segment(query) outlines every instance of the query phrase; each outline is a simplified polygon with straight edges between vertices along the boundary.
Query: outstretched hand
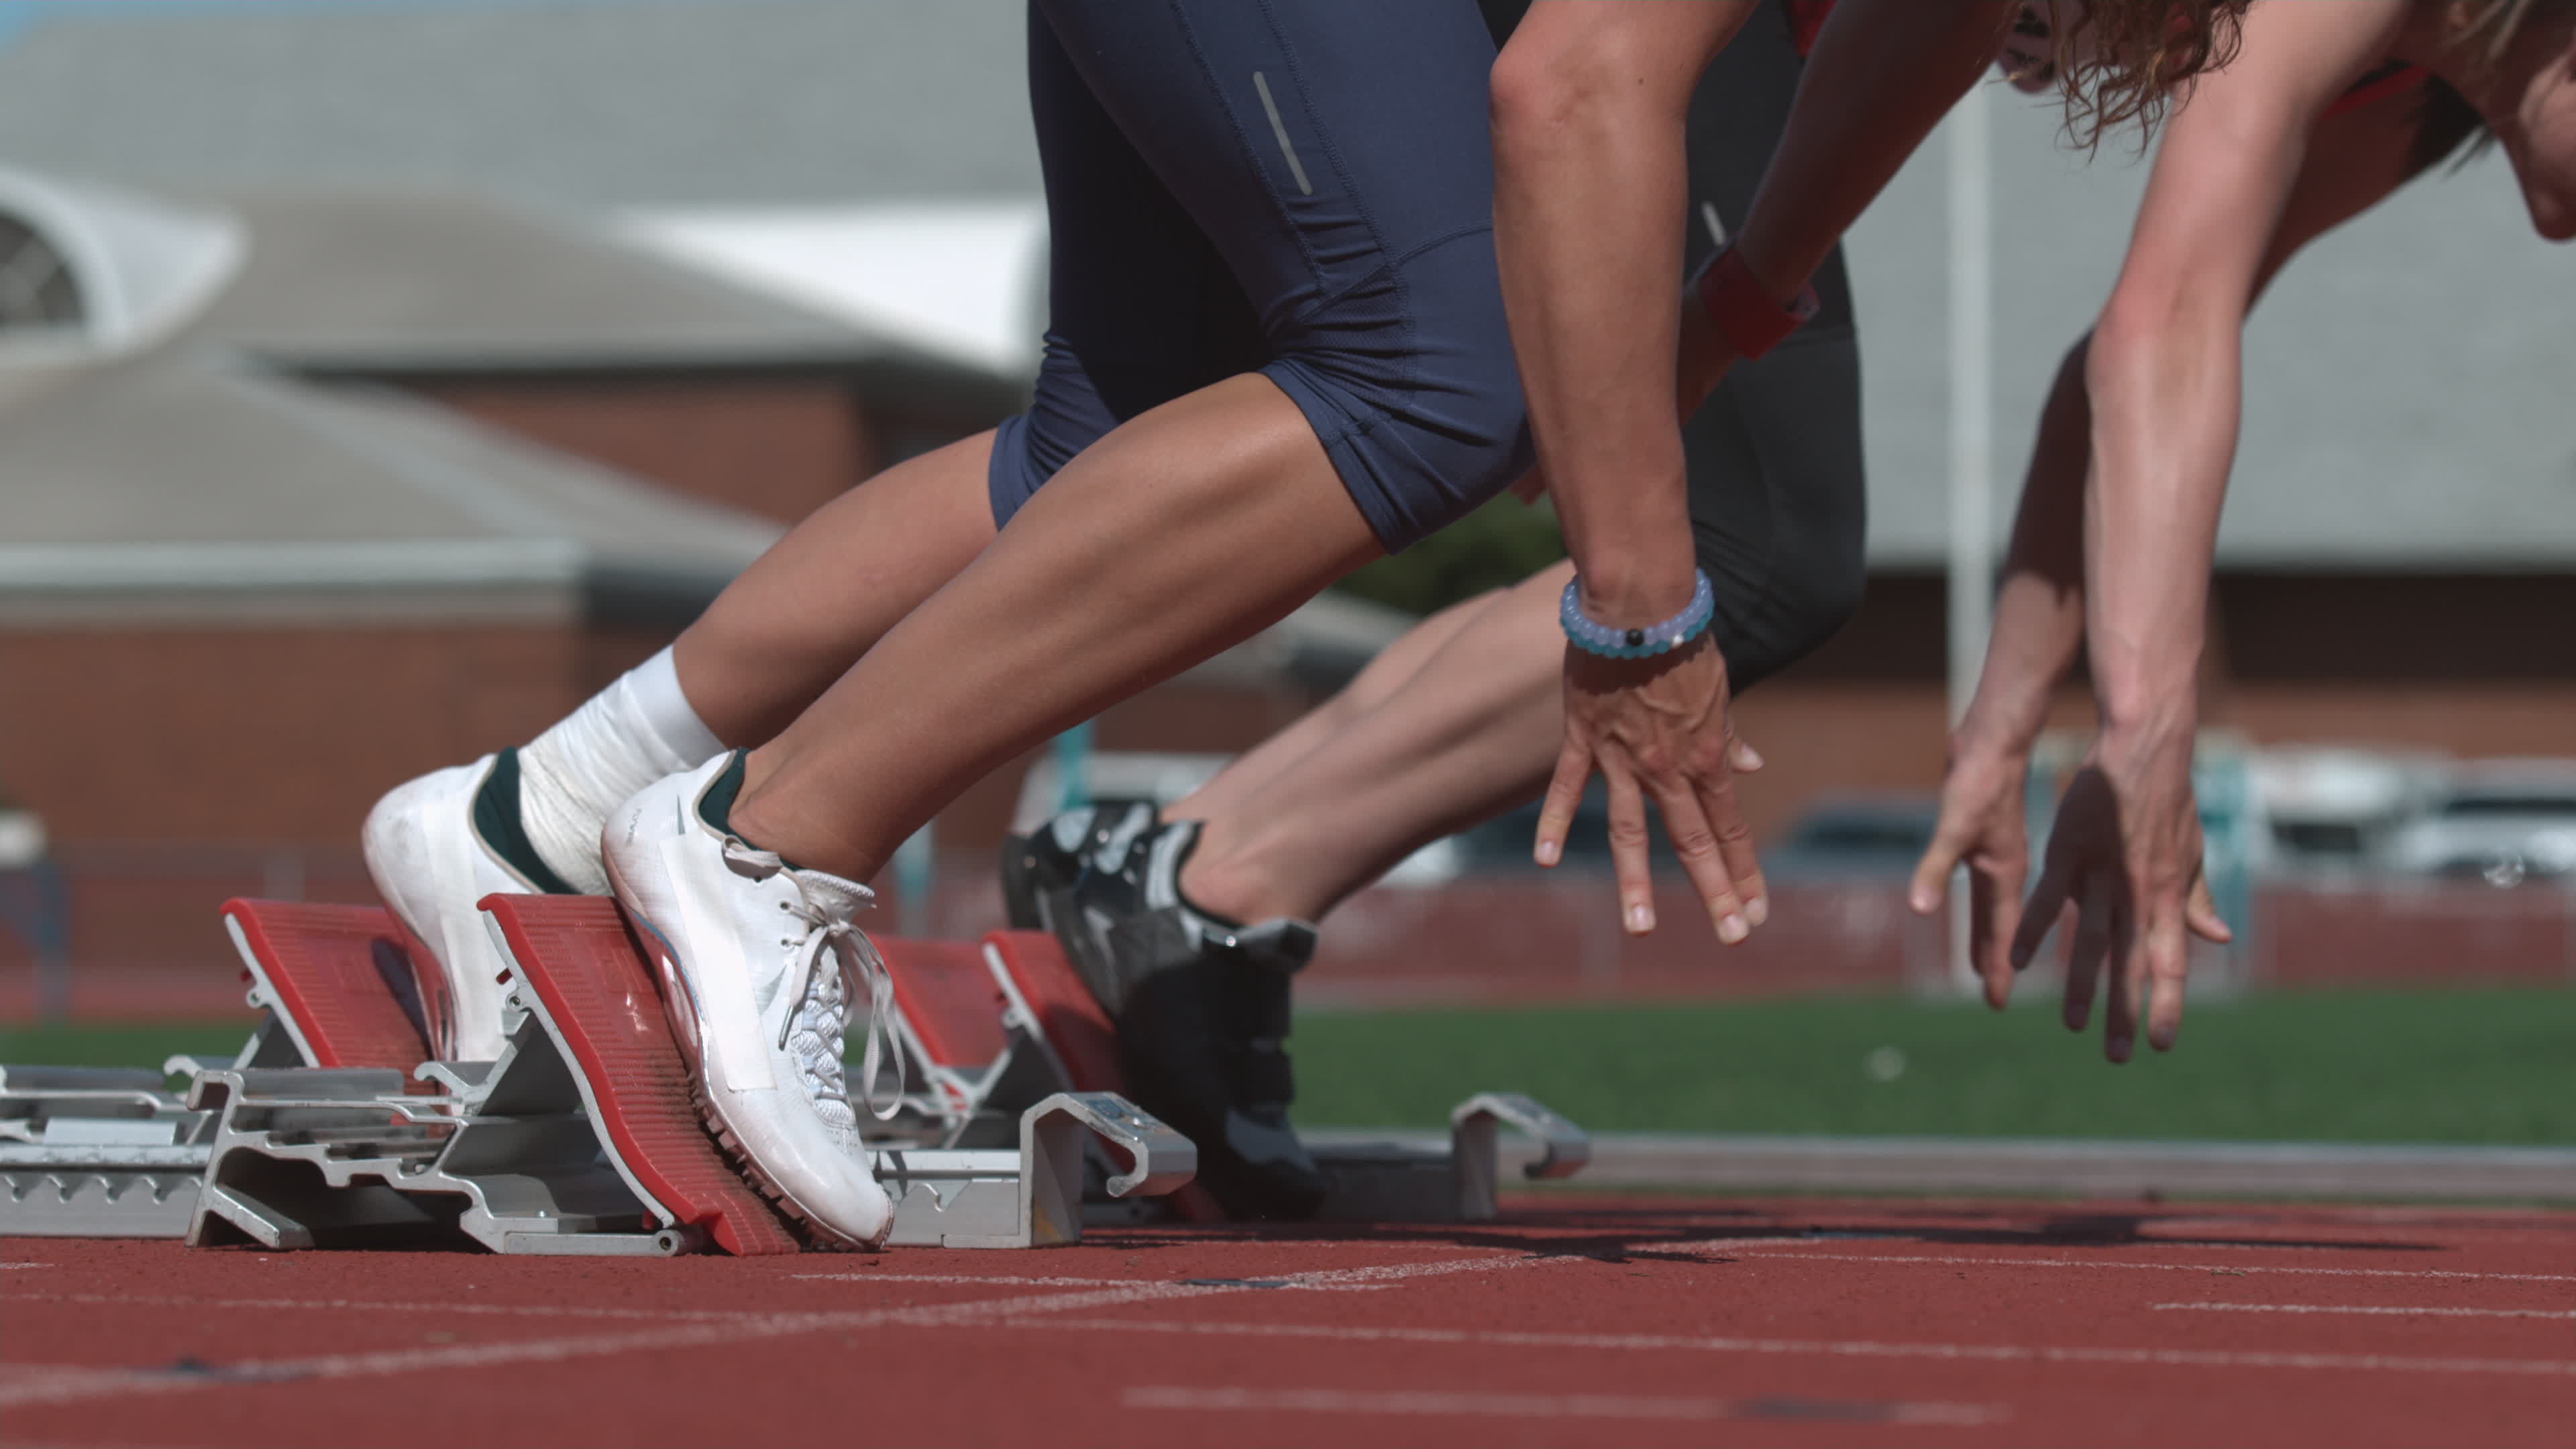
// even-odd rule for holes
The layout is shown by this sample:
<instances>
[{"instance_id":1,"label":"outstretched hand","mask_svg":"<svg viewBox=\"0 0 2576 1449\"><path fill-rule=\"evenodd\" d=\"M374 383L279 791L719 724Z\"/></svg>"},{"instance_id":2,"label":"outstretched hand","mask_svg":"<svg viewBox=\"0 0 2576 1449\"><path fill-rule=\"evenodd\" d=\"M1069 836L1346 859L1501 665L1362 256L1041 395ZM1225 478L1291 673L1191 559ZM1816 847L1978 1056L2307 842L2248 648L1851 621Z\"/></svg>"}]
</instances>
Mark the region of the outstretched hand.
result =
<instances>
[{"instance_id":1,"label":"outstretched hand","mask_svg":"<svg viewBox=\"0 0 2576 1449\"><path fill-rule=\"evenodd\" d=\"M2129 1060L2141 1019L2156 1050L2170 1049L2180 1028L2191 934L2221 944L2233 938L2214 908L2203 870L2203 842L2190 774L2191 742L2185 731L2178 740L2101 738L2060 801L2042 873L2019 922L2012 952L2013 966L2026 965L2062 912L2072 905L2077 917L2067 956L2064 1021L2069 1030L2084 1030L2105 962L2112 982L2104 1020L2104 1055L2114 1063Z\"/></svg>"},{"instance_id":2,"label":"outstretched hand","mask_svg":"<svg viewBox=\"0 0 2576 1449\"><path fill-rule=\"evenodd\" d=\"M1608 786L1608 836L1620 893L1623 928L1643 935L1655 927L1645 802L1650 796L1659 809L1674 850L1704 902L1721 941L1739 943L1767 917L1767 898L1751 839L1734 794L1734 773L1759 768L1760 758L1733 734L1725 660L1705 634L1677 651L1645 659L1609 659L1568 646L1564 677L1566 725L1563 747L1542 808L1534 854L1541 866L1557 863L1589 778L1598 770Z\"/></svg>"},{"instance_id":3,"label":"outstretched hand","mask_svg":"<svg viewBox=\"0 0 2576 1449\"><path fill-rule=\"evenodd\" d=\"M1970 956L1990 1006L2000 1011L2008 1002L2017 972L2010 950L2021 923L2023 892L2030 867L2023 791L2028 769L2027 743L2013 749L1988 745L1962 737L1954 742L1933 838L1911 879L1909 903L1916 914L1930 916L1941 910L1951 873L1964 863L1969 872Z\"/></svg>"}]
</instances>

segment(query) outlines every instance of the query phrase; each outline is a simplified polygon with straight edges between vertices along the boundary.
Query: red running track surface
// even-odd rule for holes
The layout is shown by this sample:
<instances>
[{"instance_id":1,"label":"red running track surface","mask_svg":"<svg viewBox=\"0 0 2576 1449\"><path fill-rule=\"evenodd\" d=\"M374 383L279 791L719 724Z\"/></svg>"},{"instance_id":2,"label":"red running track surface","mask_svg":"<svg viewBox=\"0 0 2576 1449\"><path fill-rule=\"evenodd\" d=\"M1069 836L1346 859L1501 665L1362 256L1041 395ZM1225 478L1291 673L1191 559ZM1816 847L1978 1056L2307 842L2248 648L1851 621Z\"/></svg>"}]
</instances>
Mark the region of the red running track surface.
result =
<instances>
[{"instance_id":1,"label":"red running track surface","mask_svg":"<svg viewBox=\"0 0 2576 1449\"><path fill-rule=\"evenodd\" d=\"M69 1445L700 1445L735 1442L1085 1446L1098 1444L1887 1445L2567 1446L2576 1436L2576 1213L2300 1206L1629 1199L1554 1194L1516 1199L1501 1222L1469 1228L1096 1230L1078 1249L646 1261L185 1249L173 1243L0 1241L0 1418L9 1441Z\"/></svg>"}]
</instances>

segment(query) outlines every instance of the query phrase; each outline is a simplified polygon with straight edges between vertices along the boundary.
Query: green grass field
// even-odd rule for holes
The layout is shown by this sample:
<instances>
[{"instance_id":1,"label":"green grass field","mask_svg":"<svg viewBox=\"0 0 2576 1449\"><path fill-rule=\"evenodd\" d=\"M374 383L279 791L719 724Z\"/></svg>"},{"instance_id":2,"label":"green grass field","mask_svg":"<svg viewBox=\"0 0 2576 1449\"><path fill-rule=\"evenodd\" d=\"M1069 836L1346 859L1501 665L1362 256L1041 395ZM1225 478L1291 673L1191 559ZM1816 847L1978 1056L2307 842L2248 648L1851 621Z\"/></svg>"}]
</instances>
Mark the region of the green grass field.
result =
<instances>
[{"instance_id":1,"label":"green grass field","mask_svg":"<svg viewBox=\"0 0 2576 1449\"><path fill-rule=\"evenodd\" d=\"M1994 1014L1981 1007L1881 998L1811 998L1714 1004L1304 1014L1293 1038L1303 1124L1425 1126L1443 1122L1450 1107L1477 1088L1525 1090L1593 1130L2274 1140L2576 1144L2576 991L2358 991L2251 997L2192 1005L2176 1050L2114 1067L2101 1060L2098 1029L2079 1039L2058 1025L2053 1004Z\"/></svg>"},{"instance_id":2,"label":"green grass field","mask_svg":"<svg viewBox=\"0 0 2576 1449\"><path fill-rule=\"evenodd\" d=\"M1641 1131L2576 1144L2576 991L2335 991L2194 1004L2177 1051L2114 1068L2100 1060L2098 1031L2078 1039L2057 1027L2053 1009L2034 1006L1995 1016L1976 1006L1846 997L1691 1004L1302 1014L1294 1036L1302 1124L1360 1127L1434 1127L1457 1101L1479 1088L1525 1090L1596 1131ZM240 1044L238 1027L0 1029L0 1061L155 1065L173 1051L226 1052Z\"/></svg>"}]
</instances>

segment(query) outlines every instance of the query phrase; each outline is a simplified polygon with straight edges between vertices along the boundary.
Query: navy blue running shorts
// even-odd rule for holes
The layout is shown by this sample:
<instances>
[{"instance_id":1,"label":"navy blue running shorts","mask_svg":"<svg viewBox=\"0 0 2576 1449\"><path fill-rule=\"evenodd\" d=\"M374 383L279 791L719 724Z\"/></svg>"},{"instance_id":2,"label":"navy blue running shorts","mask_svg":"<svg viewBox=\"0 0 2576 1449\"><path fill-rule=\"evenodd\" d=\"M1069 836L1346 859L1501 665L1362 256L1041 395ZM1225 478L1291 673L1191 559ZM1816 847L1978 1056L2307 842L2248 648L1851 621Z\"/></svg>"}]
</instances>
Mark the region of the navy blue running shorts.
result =
<instances>
[{"instance_id":1,"label":"navy blue running shorts","mask_svg":"<svg viewBox=\"0 0 2576 1449\"><path fill-rule=\"evenodd\" d=\"M1302 409L1370 528L1392 553L1497 495L1534 461L1493 258L1488 79L1496 49L1473 0L1035 0L1029 30L1029 85L1051 225L1050 323L1031 406L998 431L988 478L996 523L1005 523L1050 475L1125 419L1228 376L1258 370Z\"/></svg>"}]
</instances>

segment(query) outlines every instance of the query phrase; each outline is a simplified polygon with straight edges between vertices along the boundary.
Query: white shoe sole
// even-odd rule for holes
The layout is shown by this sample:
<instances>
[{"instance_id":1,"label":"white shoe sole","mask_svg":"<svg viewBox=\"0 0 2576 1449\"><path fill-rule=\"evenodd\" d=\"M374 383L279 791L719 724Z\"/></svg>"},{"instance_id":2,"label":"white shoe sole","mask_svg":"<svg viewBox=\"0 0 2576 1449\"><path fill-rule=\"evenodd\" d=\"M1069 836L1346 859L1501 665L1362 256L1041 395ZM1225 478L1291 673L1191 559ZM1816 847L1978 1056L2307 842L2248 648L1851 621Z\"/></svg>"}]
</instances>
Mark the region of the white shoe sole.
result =
<instances>
[{"instance_id":1,"label":"white shoe sole","mask_svg":"<svg viewBox=\"0 0 2576 1449\"><path fill-rule=\"evenodd\" d=\"M696 993L670 941L630 903L637 895L623 877L612 852L603 851L603 863L614 894L645 951L675 1040L691 1074L692 1098L702 1122L728 1164L787 1217L801 1235L816 1246L834 1250L873 1251L881 1248L893 1229L892 1202L881 1186L871 1182L881 1206L882 1225L872 1237L849 1233L831 1225L828 1215L817 1212L762 1166L744 1144L747 1124L737 1123L724 1105L725 1094L709 1087L708 1045L703 1035Z\"/></svg>"}]
</instances>

